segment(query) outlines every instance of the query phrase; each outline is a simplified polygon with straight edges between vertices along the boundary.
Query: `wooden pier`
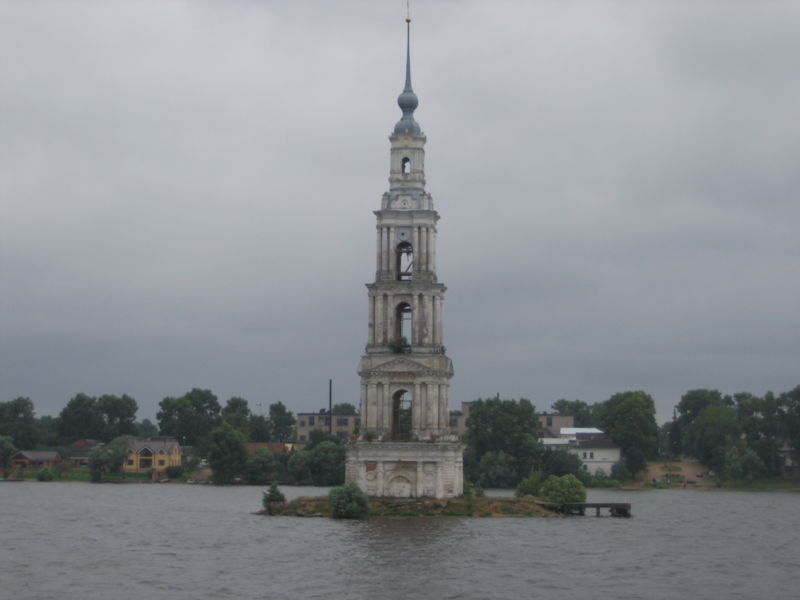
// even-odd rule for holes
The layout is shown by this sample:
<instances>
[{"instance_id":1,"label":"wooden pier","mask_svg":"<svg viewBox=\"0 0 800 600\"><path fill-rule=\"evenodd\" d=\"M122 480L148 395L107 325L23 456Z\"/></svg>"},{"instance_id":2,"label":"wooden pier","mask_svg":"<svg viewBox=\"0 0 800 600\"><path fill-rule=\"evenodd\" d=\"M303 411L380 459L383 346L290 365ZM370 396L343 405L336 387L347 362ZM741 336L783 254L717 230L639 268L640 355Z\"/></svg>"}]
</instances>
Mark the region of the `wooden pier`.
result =
<instances>
[{"instance_id":1,"label":"wooden pier","mask_svg":"<svg viewBox=\"0 0 800 600\"><path fill-rule=\"evenodd\" d=\"M608 509L610 517L631 517L631 503L605 503L601 502L597 503L560 503L538 502L539 505L549 510L567 515L585 515L587 509L595 509L597 517L601 516L601 509Z\"/></svg>"}]
</instances>

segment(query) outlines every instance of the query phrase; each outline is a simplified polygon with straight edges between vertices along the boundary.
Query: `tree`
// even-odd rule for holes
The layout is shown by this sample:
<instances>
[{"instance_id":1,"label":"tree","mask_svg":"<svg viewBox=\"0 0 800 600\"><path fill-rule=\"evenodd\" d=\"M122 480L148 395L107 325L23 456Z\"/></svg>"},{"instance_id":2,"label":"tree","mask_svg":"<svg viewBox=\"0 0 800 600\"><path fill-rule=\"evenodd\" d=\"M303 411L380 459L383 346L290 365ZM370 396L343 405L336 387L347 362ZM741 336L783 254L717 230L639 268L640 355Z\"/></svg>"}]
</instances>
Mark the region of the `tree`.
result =
<instances>
[{"instance_id":1,"label":"tree","mask_svg":"<svg viewBox=\"0 0 800 600\"><path fill-rule=\"evenodd\" d=\"M684 441L684 450L699 460L719 472L724 471L725 454L729 447L740 445L741 430L737 421L735 410L722 402L708 405L698 413L686 430Z\"/></svg>"},{"instance_id":2,"label":"tree","mask_svg":"<svg viewBox=\"0 0 800 600\"><path fill-rule=\"evenodd\" d=\"M369 500L365 493L352 481L341 486L336 487L329 492L329 502L333 518L350 518L361 519L366 517L369 512Z\"/></svg>"},{"instance_id":3,"label":"tree","mask_svg":"<svg viewBox=\"0 0 800 600\"><path fill-rule=\"evenodd\" d=\"M596 416L592 406L580 400L574 400L560 399L551 405L552 409L557 411L561 415L568 415L573 416L575 427L597 427Z\"/></svg>"},{"instance_id":4,"label":"tree","mask_svg":"<svg viewBox=\"0 0 800 600\"><path fill-rule=\"evenodd\" d=\"M103 418L97 408L97 400L83 393L79 393L70 400L62 410L59 416L59 433L64 443L70 443L80 438L102 439L105 425Z\"/></svg>"},{"instance_id":5,"label":"tree","mask_svg":"<svg viewBox=\"0 0 800 600\"><path fill-rule=\"evenodd\" d=\"M348 415L357 414L356 408L353 404L349 403L339 403L334 405L331 411L331 414L336 415Z\"/></svg>"},{"instance_id":6,"label":"tree","mask_svg":"<svg viewBox=\"0 0 800 600\"><path fill-rule=\"evenodd\" d=\"M12 436L0 435L0 466L2 469L4 478L8 477L11 457L18 451L13 442Z\"/></svg>"},{"instance_id":7,"label":"tree","mask_svg":"<svg viewBox=\"0 0 800 600\"><path fill-rule=\"evenodd\" d=\"M244 479L248 484L257 485L264 485L272 481L278 468L278 465L273 452L265 448L258 448L253 455L247 457L244 467Z\"/></svg>"},{"instance_id":8,"label":"tree","mask_svg":"<svg viewBox=\"0 0 800 600\"><path fill-rule=\"evenodd\" d=\"M541 472L547 476L552 475L561 476L571 474L578 476L582 469L582 460L576 455L563 449L548 449L543 453Z\"/></svg>"},{"instance_id":9,"label":"tree","mask_svg":"<svg viewBox=\"0 0 800 600\"><path fill-rule=\"evenodd\" d=\"M146 418L141 421L135 424L136 430L136 435L143 438L153 437L159 435L159 429L150 419Z\"/></svg>"},{"instance_id":10,"label":"tree","mask_svg":"<svg viewBox=\"0 0 800 600\"><path fill-rule=\"evenodd\" d=\"M121 436L116 438L107 444L95 446L90 452L88 458L88 463L91 479L95 482L100 482L105 474L119 472L128 456L130 446L133 439L132 436Z\"/></svg>"},{"instance_id":11,"label":"tree","mask_svg":"<svg viewBox=\"0 0 800 600\"><path fill-rule=\"evenodd\" d=\"M305 447L305 451L311 451L322 442L329 441L339 444L340 440L338 437L329 433L325 430L319 429L313 429L308 433L309 440Z\"/></svg>"},{"instance_id":12,"label":"tree","mask_svg":"<svg viewBox=\"0 0 800 600\"><path fill-rule=\"evenodd\" d=\"M470 466L472 480L478 479L480 475L477 471L484 455L488 452L502 452L513 458L516 478L512 485L521 478L528 475L538 462L543 451L542 447L538 440L540 429L539 419L531 402L527 399L513 400L502 399L498 397L485 400L478 400L472 403L467 421L467 429L465 437L468 447L466 460Z\"/></svg>"},{"instance_id":13,"label":"tree","mask_svg":"<svg viewBox=\"0 0 800 600\"><path fill-rule=\"evenodd\" d=\"M264 509L270 514L272 514L274 504L285 503L286 499L284 494L279 490L276 482L272 482L268 491L263 493L262 498L262 504Z\"/></svg>"},{"instance_id":14,"label":"tree","mask_svg":"<svg viewBox=\"0 0 800 600\"><path fill-rule=\"evenodd\" d=\"M220 406L216 396L209 390L195 388L179 398L166 397L159 404L161 410L156 414L160 430L163 435L174 436L185 445L202 446L207 435L219 424Z\"/></svg>"},{"instance_id":15,"label":"tree","mask_svg":"<svg viewBox=\"0 0 800 600\"><path fill-rule=\"evenodd\" d=\"M296 483L306 483L310 478L310 464L311 462L310 453L305 451L296 451L291 454L287 462L287 469L289 477Z\"/></svg>"},{"instance_id":16,"label":"tree","mask_svg":"<svg viewBox=\"0 0 800 600\"><path fill-rule=\"evenodd\" d=\"M782 467L782 460L780 452L783 441L781 437L784 416L780 400L773 395L770 391L763 398L747 393L736 393L733 397L737 418L745 443L760 459L764 474L771 475L780 475Z\"/></svg>"},{"instance_id":17,"label":"tree","mask_svg":"<svg viewBox=\"0 0 800 600\"><path fill-rule=\"evenodd\" d=\"M136 435L135 419L138 408L137 401L124 393L121 397L113 395L103 395L95 402L95 410L103 424L100 439L108 441L123 435Z\"/></svg>"},{"instance_id":18,"label":"tree","mask_svg":"<svg viewBox=\"0 0 800 600\"><path fill-rule=\"evenodd\" d=\"M216 484L221 485L232 483L243 471L247 458L247 443L243 433L233 428L228 422L224 422L209 434L207 445L207 456L212 472L212 479Z\"/></svg>"},{"instance_id":19,"label":"tree","mask_svg":"<svg viewBox=\"0 0 800 600\"><path fill-rule=\"evenodd\" d=\"M16 447L24 449L31 449L35 447L39 439L39 431L36 423L34 405L28 397L19 397L8 402L0 402L0 435L11 437Z\"/></svg>"},{"instance_id":20,"label":"tree","mask_svg":"<svg viewBox=\"0 0 800 600\"><path fill-rule=\"evenodd\" d=\"M658 427L655 420L655 408L652 396L642 391L629 391L616 394L598 406L598 418L604 432L621 448L624 460L631 473L636 474L644 468L647 460L655 458L658 446Z\"/></svg>"},{"instance_id":21,"label":"tree","mask_svg":"<svg viewBox=\"0 0 800 600\"><path fill-rule=\"evenodd\" d=\"M262 415L251 414L249 422L250 441L255 442L270 442L270 428L269 421Z\"/></svg>"},{"instance_id":22,"label":"tree","mask_svg":"<svg viewBox=\"0 0 800 600\"><path fill-rule=\"evenodd\" d=\"M480 485L485 488L513 488L520 479L517 470L517 461L511 456L501 450L496 452L490 451L485 453L481 458L478 467L478 481Z\"/></svg>"},{"instance_id":23,"label":"tree","mask_svg":"<svg viewBox=\"0 0 800 600\"><path fill-rule=\"evenodd\" d=\"M790 391L783 393L779 396L779 400L784 416L785 414L782 431L782 435L787 439L792 450L792 454L795 461L800 462L800 385Z\"/></svg>"},{"instance_id":24,"label":"tree","mask_svg":"<svg viewBox=\"0 0 800 600\"><path fill-rule=\"evenodd\" d=\"M329 441L324 441L315 447L310 453L309 469L312 481L315 485L324 486L338 485L344 482L345 466L345 452L343 447L339 444Z\"/></svg>"},{"instance_id":25,"label":"tree","mask_svg":"<svg viewBox=\"0 0 800 600\"><path fill-rule=\"evenodd\" d=\"M560 477L551 475L544 483L541 487L540 492L541 497L549 502L560 503L578 503L585 502L586 498L586 487L573 475L569 474Z\"/></svg>"},{"instance_id":26,"label":"tree","mask_svg":"<svg viewBox=\"0 0 800 600\"><path fill-rule=\"evenodd\" d=\"M286 409L282 402L279 401L270 405L269 409L271 429L271 438L275 441L279 441L283 442L292 440L293 434L293 428L295 423L295 419L292 413Z\"/></svg>"},{"instance_id":27,"label":"tree","mask_svg":"<svg viewBox=\"0 0 800 600\"><path fill-rule=\"evenodd\" d=\"M222 408L221 413L222 419L230 424L236 429L242 432L246 439L249 439L249 428L251 413L247 400L239 397L232 397L227 401L226 406Z\"/></svg>"}]
</instances>

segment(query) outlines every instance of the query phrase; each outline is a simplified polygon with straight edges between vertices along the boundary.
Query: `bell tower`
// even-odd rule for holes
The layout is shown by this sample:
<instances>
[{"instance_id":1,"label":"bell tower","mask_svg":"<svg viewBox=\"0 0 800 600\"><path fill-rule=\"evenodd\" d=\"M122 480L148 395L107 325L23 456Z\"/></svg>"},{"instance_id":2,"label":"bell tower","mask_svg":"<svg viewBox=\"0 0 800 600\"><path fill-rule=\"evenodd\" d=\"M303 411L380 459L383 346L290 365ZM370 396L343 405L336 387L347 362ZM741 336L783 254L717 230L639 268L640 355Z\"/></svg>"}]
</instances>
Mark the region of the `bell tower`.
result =
<instances>
[{"instance_id":1,"label":"bell tower","mask_svg":"<svg viewBox=\"0 0 800 600\"><path fill-rule=\"evenodd\" d=\"M444 347L442 321L445 286L438 281L436 266L436 243L438 215L425 188L425 137L413 115L419 101L411 85L410 58L410 20L407 16L407 38L405 85L397 101L403 115L390 135L389 190L383 194L380 209L376 211L376 280L368 285L368 339L360 364L361 389L360 396L361 433L359 440L349 445L347 455L347 480L357 482L368 495L396 497L449 497L461 495L463 487L463 446L449 431L449 390L453 367Z\"/></svg>"}]
</instances>

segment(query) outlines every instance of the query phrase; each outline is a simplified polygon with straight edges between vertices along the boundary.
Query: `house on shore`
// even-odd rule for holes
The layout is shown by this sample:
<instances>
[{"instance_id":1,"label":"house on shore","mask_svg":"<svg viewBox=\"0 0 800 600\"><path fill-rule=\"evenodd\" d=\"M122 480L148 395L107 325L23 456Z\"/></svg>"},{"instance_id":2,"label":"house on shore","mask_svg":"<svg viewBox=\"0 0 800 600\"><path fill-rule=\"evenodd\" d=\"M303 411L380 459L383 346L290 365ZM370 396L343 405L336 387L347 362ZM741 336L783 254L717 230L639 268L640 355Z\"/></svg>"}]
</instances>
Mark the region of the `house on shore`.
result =
<instances>
[{"instance_id":1,"label":"house on shore","mask_svg":"<svg viewBox=\"0 0 800 600\"><path fill-rule=\"evenodd\" d=\"M61 457L58 452L52 451L19 451L10 458L11 469L32 469L51 468L56 466L62 462Z\"/></svg>"},{"instance_id":2,"label":"house on shore","mask_svg":"<svg viewBox=\"0 0 800 600\"><path fill-rule=\"evenodd\" d=\"M172 437L153 437L134 441L130 445L127 459L123 467L123 473L145 473L152 469L161 475L169 467L182 465L182 455L181 448L177 440Z\"/></svg>"}]
</instances>

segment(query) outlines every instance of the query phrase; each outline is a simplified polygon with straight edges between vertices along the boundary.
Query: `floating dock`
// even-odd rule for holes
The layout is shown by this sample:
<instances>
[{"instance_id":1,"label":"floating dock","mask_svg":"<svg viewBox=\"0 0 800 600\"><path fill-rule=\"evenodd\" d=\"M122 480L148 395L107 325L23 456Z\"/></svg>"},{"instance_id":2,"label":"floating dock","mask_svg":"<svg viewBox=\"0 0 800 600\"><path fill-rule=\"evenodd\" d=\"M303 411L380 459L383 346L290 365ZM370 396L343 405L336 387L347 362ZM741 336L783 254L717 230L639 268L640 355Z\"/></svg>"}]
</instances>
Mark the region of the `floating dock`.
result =
<instances>
[{"instance_id":1,"label":"floating dock","mask_svg":"<svg viewBox=\"0 0 800 600\"><path fill-rule=\"evenodd\" d=\"M560 503L538 502L539 505L549 510L563 514L570 515L585 515L587 509L595 509L597 516L601 516L601 509L608 509L610 517L631 517L631 503Z\"/></svg>"}]
</instances>

